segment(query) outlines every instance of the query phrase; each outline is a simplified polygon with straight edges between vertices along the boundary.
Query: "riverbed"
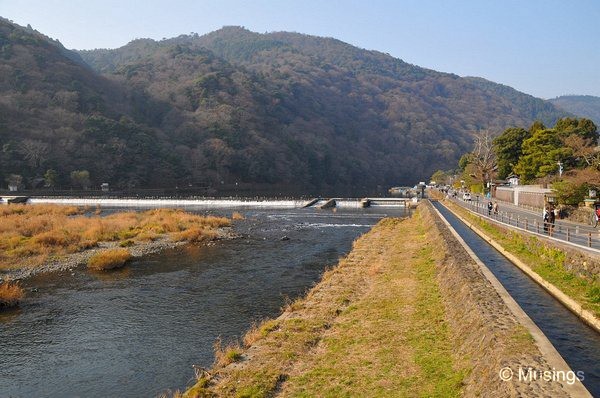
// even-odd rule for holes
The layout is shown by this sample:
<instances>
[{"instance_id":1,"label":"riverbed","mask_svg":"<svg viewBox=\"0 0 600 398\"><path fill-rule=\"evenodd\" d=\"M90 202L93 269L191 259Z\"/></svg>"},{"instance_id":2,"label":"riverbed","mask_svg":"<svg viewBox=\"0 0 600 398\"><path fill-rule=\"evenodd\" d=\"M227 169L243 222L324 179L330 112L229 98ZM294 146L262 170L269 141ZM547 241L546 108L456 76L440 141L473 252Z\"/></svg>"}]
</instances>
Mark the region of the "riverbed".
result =
<instances>
[{"instance_id":1,"label":"riverbed","mask_svg":"<svg viewBox=\"0 0 600 398\"><path fill-rule=\"evenodd\" d=\"M184 246L136 260L123 269L108 273L92 273L82 268L67 272L38 275L23 282L28 295L18 310L0 313L0 396L95 397L115 396L126 397L152 397L168 390L183 389L194 379L192 365L207 367L213 362L213 344L219 336L226 342L241 337L252 324L266 317L277 316L285 302L302 294L318 280L325 267L332 265L351 249L352 241L383 217L405 215L403 208L374 208L362 210L341 209L337 211L310 209L239 209L246 219L235 221L234 230L243 237L206 246ZM200 211L205 214L230 215L234 208L223 211Z\"/></svg>"}]
</instances>

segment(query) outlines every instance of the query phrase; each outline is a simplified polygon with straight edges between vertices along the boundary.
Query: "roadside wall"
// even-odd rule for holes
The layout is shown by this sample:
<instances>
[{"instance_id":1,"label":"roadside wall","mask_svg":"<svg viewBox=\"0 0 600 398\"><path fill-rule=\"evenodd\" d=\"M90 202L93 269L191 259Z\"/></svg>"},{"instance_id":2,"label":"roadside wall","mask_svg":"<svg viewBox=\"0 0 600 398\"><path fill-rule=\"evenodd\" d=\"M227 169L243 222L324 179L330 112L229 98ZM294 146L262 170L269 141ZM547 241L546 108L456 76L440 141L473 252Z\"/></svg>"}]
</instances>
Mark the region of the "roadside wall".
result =
<instances>
[{"instance_id":1,"label":"roadside wall","mask_svg":"<svg viewBox=\"0 0 600 398\"><path fill-rule=\"evenodd\" d=\"M497 187L494 193L494 197L500 200L512 203L518 205L527 206L542 209L545 204L545 197L553 192L551 189L543 188L536 186L526 186L504 187Z\"/></svg>"},{"instance_id":2,"label":"roadside wall","mask_svg":"<svg viewBox=\"0 0 600 398\"><path fill-rule=\"evenodd\" d=\"M499 200L501 200L507 202L514 203L514 191L512 188L506 187L497 187L493 196Z\"/></svg>"},{"instance_id":3,"label":"roadside wall","mask_svg":"<svg viewBox=\"0 0 600 398\"><path fill-rule=\"evenodd\" d=\"M541 209L545 206L545 194L547 193L542 192L520 191L518 194L518 201L517 205L522 205L529 206Z\"/></svg>"}]
</instances>

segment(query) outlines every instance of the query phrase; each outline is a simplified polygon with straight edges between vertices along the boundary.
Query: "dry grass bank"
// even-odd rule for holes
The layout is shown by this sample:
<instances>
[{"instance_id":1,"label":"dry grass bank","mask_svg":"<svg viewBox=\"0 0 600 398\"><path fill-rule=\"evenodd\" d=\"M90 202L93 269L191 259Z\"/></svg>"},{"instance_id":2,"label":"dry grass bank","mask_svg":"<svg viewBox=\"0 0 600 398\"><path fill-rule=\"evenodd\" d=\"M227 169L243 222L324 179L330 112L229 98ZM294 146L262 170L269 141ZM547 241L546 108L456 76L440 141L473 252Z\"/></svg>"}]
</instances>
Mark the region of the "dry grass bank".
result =
<instances>
[{"instance_id":1,"label":"dry grass bank","mask_svg":"<svg viewBox=\"0 0 600 398\"><path fill-rule=\"evenodd\" d=\"M24 296L24 292L18 283L9 282L0 283L0 309L5 308L16 306Z\"/></svg>"},{"instance_id":2,"label":"dry grass bank","mask_svg":"<svg viewBox=\"0 0 600 398\"><path fill-rule=\"evenodd\" d=\"M124 212L112 214L105 217L83 215L82 210L71 206L47 205L11 205L0 207L0 270L7 270L38 266L50 259L72 253L77 253L96 246L101 242L121 242L123 247L139 242L155 240L164 236L168 236L177 241L185 240L196 241L216 238L216 229L231 225L227 218L201 216L174 209L159 209L142 212Z\"/></svg>"}]
</instances>

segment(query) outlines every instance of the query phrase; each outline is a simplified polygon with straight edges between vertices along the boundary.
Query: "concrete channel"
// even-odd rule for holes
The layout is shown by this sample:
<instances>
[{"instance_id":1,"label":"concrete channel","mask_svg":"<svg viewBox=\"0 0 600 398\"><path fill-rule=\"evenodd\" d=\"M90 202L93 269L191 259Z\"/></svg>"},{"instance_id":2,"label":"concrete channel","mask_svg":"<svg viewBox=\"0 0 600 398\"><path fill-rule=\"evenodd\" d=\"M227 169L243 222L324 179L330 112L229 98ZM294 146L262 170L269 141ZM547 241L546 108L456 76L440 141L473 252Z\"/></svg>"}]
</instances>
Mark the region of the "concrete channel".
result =
<instances>
[{"instance_id":1,"label":"concrete channel","mask_svg":"<svg viewBox=\"0 0 600 398\"><path fill-rule=\"evenodd\" d=\"M583 384L593 396L600 396L600 335L586 324L539 285L530 278L487 242L471 230L440 203L434 202L434 206L454 229L470 249L485 265L502 286L549 341L574 373L583 372Z\"/></svg>"}]
</instances>

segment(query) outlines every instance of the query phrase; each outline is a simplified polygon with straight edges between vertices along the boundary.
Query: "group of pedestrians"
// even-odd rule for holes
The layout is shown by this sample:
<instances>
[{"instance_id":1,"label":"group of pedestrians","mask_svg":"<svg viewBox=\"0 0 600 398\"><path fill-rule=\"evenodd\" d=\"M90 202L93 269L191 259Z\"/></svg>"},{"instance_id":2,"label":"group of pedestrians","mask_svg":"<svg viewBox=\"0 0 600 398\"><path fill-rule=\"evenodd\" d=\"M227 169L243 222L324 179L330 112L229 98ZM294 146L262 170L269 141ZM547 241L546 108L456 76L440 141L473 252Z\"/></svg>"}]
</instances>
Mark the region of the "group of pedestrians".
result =
<instances>
[{"instance_id":1,"label":"group of pedestrians","mask_svg":"<svg viewBox=\"0 0 600 398\"><path fill-rule=\"evenodd\" d=\"M498 215L498 203L496 202L489 201L487 205L488 212L488 216L491 216L492 212L493 212L494 215Z\"/></svg>"},{"instance_id":2,"label":"group of pedestrians","mask_svg":"<svg viewBox=\"0 0 600 398\"><path fill-rule=\"evenodd\" d=\"M542 217L543 215L543 223L544 233L552 235L554 231L556 219L559 218L560 213L558 208L556 208L551 205L544 206ZM498 203L490 201L487 204L488 216L494 215L498 215Z\"/></svg>"},{"instance_id":3,"label":"group of pedestrians","mask_svg":"<svg viewBox=\"0 0 600 398\"><path fill-rule=\"evenodd\" d=\"M544 232L552 235L554 231L555 222L558 217L559 213L559 209L552 206L548 205L544 207L542 217L543 215Z\"/></svg>"}]
</instances>

